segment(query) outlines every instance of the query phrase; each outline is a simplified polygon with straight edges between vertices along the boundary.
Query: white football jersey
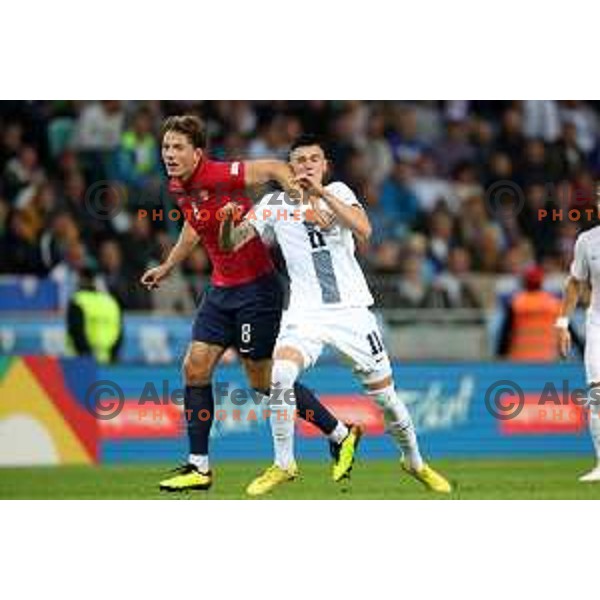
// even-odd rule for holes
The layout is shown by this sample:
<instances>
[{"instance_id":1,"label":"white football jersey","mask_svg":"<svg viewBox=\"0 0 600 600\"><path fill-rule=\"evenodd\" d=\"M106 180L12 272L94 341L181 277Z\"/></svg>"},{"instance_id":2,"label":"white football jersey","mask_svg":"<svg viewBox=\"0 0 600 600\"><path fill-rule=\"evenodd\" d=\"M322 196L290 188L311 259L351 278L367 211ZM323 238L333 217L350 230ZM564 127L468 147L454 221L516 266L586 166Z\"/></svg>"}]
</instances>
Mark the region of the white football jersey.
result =
<instances>
[{"instance_id":1,"label":"white football jersey","mask_svg":"<svg viewBox=\"0 0 600 600\"><path fill-rule=\"evenodd\" d=\"M575 244L573 260L570 267L570 274L579 281L583 281L588 282L591 286L591 302L587 316L595 322L600 323L600 225L593 228L580 234L577 239Z\"/></svg>"},{"instance_id":2,"label":"white football jersey","mask_svg":"<svg viewBox=\"0 0 600 600\"><path fill-rule=\"evenodd\" d=\"M263 239L268 240L275 238L279 244L285 259L290 280L291 292L289 310L304 310L357 307L366 307L373 304L373 299L355 255L355 247L353 235L350 229L335 222L331 228L324 230L304 218L311 205L293 201L281 191L264 196L260 202L246 217L254 226ZM352 190L342 182L333 182L325 188L347 205L360 205ZM328 211L327 204L321 199L322 210Z\"/></svg>"}]
</instances>

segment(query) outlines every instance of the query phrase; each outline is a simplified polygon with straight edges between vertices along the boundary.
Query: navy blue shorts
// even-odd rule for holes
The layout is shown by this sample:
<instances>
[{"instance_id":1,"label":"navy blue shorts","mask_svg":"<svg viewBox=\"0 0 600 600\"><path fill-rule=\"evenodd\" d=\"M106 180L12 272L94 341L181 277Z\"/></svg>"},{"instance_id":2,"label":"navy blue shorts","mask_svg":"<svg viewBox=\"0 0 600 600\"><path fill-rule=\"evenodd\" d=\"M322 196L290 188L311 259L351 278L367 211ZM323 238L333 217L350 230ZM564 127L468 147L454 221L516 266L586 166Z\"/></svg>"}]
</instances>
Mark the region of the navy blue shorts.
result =
<instances>
[{"instance_id":1,"label":"navy blue shorts","mask_svg":"<svg viewBox=\"0 0 600 600\"><path fill-rule=\"evenodd\" d=\"M193 325L192 339L196 341L201 341L226 347L234 346L242 357L258 360L271 358L279 331L283 305L284 288L279 278L274 272L244 285L228 287L209 286L202 298Z\"/></svg>"}]
</instances>

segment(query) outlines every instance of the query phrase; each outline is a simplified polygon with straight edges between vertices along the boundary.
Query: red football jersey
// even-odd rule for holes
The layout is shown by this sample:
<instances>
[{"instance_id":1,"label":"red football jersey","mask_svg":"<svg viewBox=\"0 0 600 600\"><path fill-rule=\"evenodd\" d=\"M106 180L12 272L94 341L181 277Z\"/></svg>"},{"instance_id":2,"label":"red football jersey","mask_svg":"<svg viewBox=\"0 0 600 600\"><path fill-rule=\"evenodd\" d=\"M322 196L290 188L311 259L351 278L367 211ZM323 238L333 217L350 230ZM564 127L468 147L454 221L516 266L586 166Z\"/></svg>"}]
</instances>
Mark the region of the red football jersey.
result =
<instances>
[{"instance_id":1,"label":"red football jersey","mask_svg":"<svg viewBox=\"0 0 600 600\"><path fill-rule=\"evenodd\" d=\"M186 182L176 179L172 179L169 186L170 192L175 195L176 201L186 220L199 235L213 266L212 283L217 286L235 286L250 282L274 270L274 266L269 252L258 235L234 252L224 252L219 247L219 234L221 223L217 216L217 211L230 201L234 201L242 207L241 214L246 214L254 204L243 192L245 188L244 165L241 161L227 162L219 162L205 159L198 166L190 179Z\"/></svg>"}]
</instances>

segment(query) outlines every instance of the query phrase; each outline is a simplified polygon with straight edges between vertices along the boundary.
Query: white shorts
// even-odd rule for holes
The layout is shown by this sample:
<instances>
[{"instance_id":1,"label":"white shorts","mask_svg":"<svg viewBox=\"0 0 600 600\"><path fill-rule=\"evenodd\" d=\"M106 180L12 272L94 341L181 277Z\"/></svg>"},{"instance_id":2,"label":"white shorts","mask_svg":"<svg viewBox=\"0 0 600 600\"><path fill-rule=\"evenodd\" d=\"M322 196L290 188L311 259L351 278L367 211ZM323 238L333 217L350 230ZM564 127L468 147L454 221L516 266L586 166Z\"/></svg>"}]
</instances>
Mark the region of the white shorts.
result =
<instances>
[{"instance_id":1,"label":"white shorts","mask_svg":"<svg viewBox=\"0 0 600 600\"><path fill-rule=\"evenodd\" d=\"M588 318L586 325L586 336L584 354L584 360L586 373L586 377L588 385L592 383L600 383L600 323L596 322L592 322Z\"/></svg>"},{"instance_id":2,"label":"white shorts","mask_svg":"<svg viewBox=\"0 0 600 600\"><path fill-rule=\"evenodd\" d=\"M350 309L329 309L318 311L285 311L282 318L281 328L276 344L277 348L288 346L295 348L303 355L305 369L314 365L318 360L326 344L336 349L343 359L351 364L355 373L363 384L373 383L392 375L390 363L375 316L368 308L352 308Z\"/></svg>"}]
</instances>

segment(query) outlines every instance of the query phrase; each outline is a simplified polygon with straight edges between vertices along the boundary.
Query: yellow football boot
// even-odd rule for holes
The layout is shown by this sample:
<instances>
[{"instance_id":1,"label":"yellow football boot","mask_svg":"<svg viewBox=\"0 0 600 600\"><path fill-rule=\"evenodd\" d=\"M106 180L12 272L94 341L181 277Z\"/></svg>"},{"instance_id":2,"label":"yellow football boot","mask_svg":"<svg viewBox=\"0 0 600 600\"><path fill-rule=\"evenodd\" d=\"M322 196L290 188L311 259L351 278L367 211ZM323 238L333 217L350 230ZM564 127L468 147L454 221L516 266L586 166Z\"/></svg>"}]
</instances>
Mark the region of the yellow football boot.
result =
<instances>
[{"instance_id":1,"label":"yellow football boot","mask_svg":"<svg viewBox=\"0 0 600 600\"><path fill-rule=\"evenodd\" d=\"M348 424L349 433L340 444L330 443L330 450L334 460L332 470L332 477L334 482L338 482L345 478L348 478L352 469L355 459L356 453L362 434L362 428L358 425Z\"/></svg>"},{"instance_id":2,"label":"yellow football boot","mask_svg":"<svg viewBox=\"0 0 600 600\"><path fill-rule=\"evenodd\" d=\"M267 493L279 485L293 480L297 478L299 472L296 464L294 461L288 469L283 469L277 465L273 465L267 469L259 476L250 483L246 489L246 493L251 496L259 496Z\"/></svg>"},{"instance_id":3,"label":"yellow football boot","mask_svg":"<svg viewBox=\"0 0 600 600\"><path fill-rule=\"evenodd\" d=\"M426 463L419 469L412 469L403 463L403 467L406 472L423 484L430 490L438 493L449 494L452 490L451 485L445 478Z\"/></svg>"},{"instance_id":4,"label":"yellow football boot","mask_svg":"<svg viewBox=\"0 0 600 600\"><path fill-rule=\"evenodd\" d=\"M175 469L176 474L173 476L160 482L159 486L160 490L172 492L190 490L208 490L212 484L212 472L203 473L198 470L197 467L191 464L187 464Z\"/></svg>"}]
</instances>

